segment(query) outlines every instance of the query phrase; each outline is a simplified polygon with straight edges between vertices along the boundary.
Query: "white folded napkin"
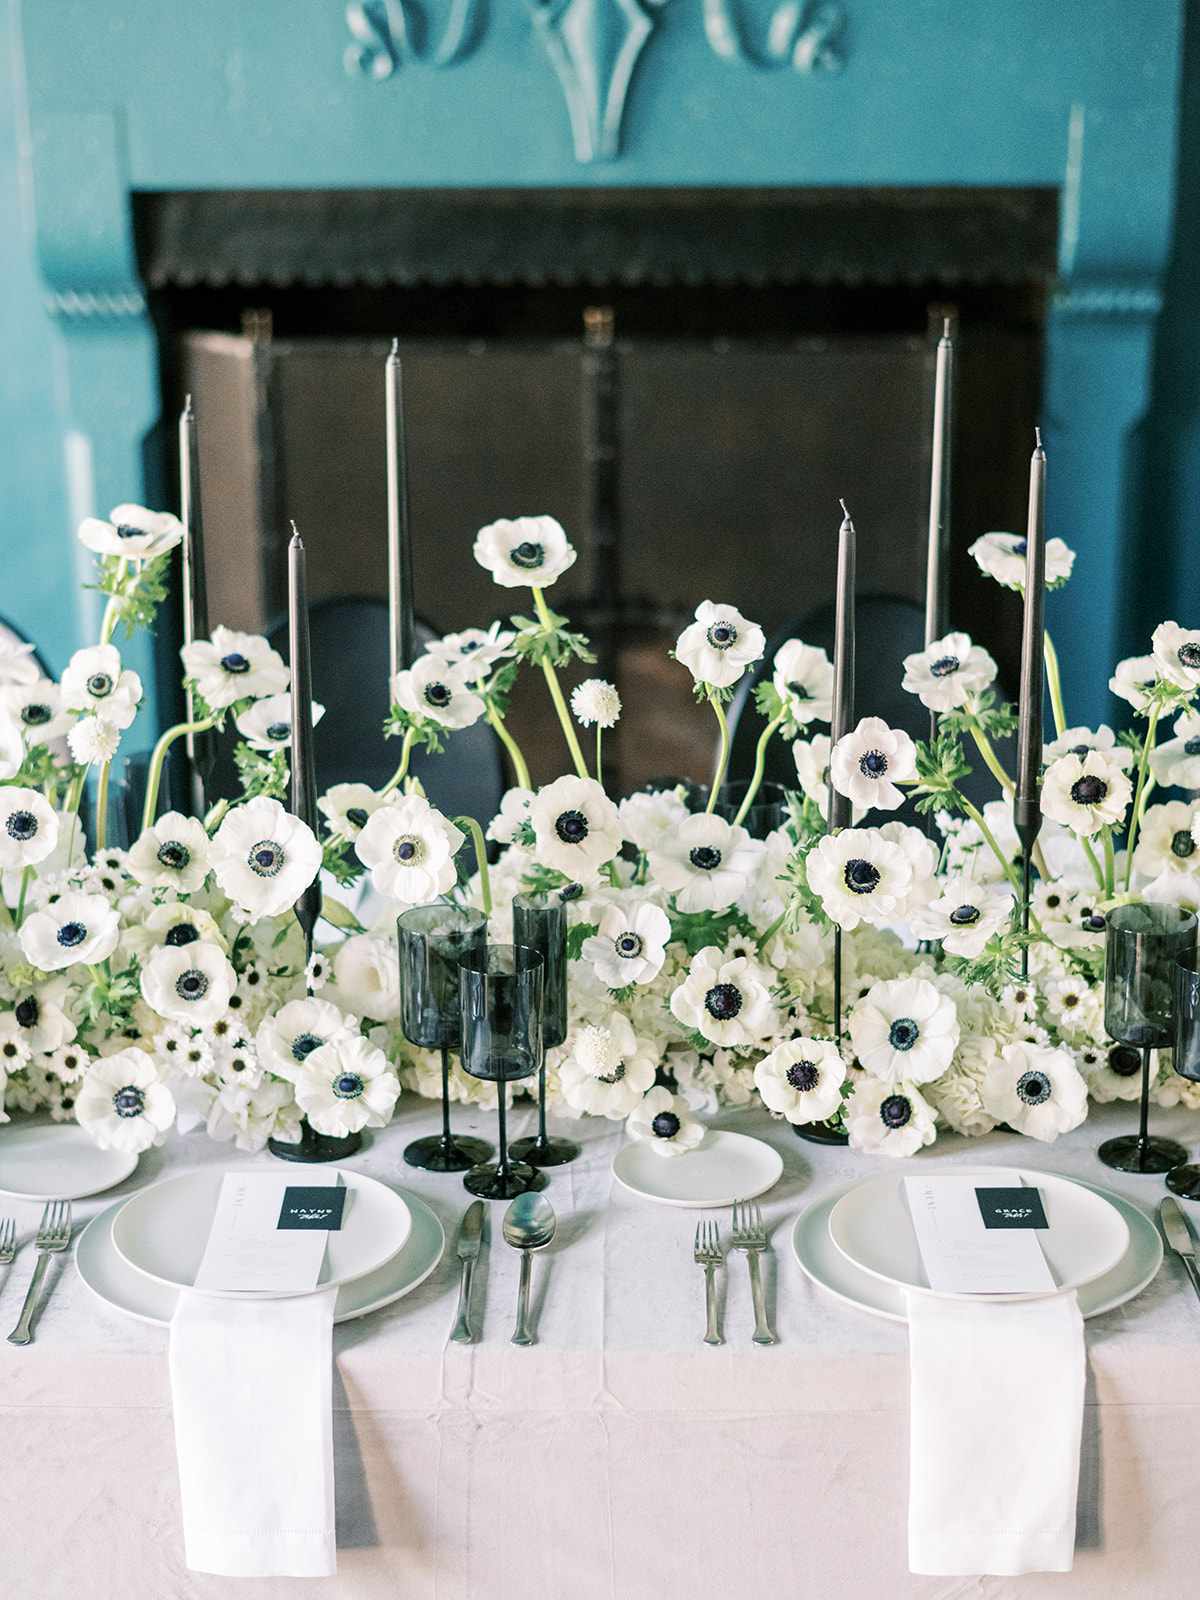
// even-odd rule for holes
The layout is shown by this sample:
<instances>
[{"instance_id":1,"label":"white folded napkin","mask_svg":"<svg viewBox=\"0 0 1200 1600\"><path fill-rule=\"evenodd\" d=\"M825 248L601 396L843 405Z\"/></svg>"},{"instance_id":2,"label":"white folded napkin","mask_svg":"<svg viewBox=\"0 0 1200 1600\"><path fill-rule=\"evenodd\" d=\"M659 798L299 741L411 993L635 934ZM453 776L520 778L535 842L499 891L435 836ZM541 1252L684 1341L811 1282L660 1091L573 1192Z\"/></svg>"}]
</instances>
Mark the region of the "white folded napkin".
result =
<instances>
[{"instance_id":1,"label":"white folded napkin","mask_svg":"<svg viewBox=\"0 0 1200 1600\"><path fill-rule=\"evenodd\" d=\"M332 1332L336 1287L309 1295L271 1299L221 1297L190 1290L182 1292L171 1324L170 1367L187 1566L192 1570L226 1576L328 1576L336 1572L332 1430Z\"/></svg>"},{"instance_id":2,"label":"white folded napkin","mask_svg":"<svg viewBox=\"0 0 1200 1600\"><path fill-rule=\"evenodd\" d=\"M911 1369L910 1430L909 1567L913 1573L936 1575L999 1575L1070 1571L1073 1561L1085 1373L1084 1325L1074 1293L1026 1301L960 1300L907 1294Z\"/></svg>"}]
</instances>

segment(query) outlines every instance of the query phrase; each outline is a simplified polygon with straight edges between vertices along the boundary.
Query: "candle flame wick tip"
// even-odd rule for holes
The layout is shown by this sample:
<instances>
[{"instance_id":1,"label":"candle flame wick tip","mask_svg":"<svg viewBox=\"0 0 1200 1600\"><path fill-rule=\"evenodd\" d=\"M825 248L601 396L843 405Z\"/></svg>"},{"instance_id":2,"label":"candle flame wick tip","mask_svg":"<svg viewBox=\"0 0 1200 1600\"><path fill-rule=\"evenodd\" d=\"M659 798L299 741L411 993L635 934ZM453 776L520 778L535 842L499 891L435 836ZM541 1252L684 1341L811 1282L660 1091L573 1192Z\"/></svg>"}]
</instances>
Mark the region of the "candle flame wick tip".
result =
<instances>
[{"instance_id":1,"label":"candle flame wick tip","mask_svg":"<svg viewBox=\"0 0 1200 1600\"><path fill-rule=\"evenodd\" d=\"M1040 427L1035 427L1035 433L1036 449L1043 449L1041 432Z\"/></svg>"},{"instance_id":2,"label":"candle flame wick tip","mask_svg":"<svg viewBox=\"0 0 1200 1600\"><path fill-rule=\"evenodd\" d=\"M399 354L398 337L393 337L389 354L389 360L393 360L398 359Z\"/></svg>"},{"instance_id":3,"label":"candle flame wick tip","mask_svg":"<svg viewBox=\"0 0 1200 1600\"><path fill-rule=\"evenodd\" d=\"M943 338L949 339L951 334L951 323L952 319L947 315L943 321Z\"/></svg>"}]
</instances>

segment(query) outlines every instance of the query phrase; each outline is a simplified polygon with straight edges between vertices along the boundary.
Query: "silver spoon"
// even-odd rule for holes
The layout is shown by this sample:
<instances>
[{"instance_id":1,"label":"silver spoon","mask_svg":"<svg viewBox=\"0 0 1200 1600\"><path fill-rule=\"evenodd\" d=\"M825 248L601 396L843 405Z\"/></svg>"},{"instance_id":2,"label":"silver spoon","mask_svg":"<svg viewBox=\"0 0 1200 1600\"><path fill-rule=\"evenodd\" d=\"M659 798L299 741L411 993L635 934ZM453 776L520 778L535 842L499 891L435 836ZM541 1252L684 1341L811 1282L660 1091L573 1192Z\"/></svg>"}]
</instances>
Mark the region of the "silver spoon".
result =
<instances>
[{"instance_id":1,"label":"silver spoon","mask_svg":"<svg viewBox=\"0 0 1200 1600\"><path fill-rule=\"evenodd\" d=\"M531 1253L546 1247L554 1237L557 1221L553 1208L543 1194L528 1192L515 1198L506 1210L502 1224L503 1237L508 1244L521 1252L521 1259L517 1319L511 1343L526 1346L535 1342L529 1327L529 1300L531 1277Z\"/></svg>"}]
</instances>

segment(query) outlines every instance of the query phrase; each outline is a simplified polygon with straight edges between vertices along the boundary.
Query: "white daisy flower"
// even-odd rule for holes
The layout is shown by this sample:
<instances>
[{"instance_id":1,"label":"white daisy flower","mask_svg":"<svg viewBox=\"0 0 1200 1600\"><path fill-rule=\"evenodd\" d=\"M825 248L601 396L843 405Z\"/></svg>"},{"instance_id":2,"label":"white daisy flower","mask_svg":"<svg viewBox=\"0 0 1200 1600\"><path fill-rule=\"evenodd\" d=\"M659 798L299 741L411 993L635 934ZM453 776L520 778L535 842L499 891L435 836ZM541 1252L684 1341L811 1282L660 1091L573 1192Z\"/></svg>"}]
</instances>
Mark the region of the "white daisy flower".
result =
<instances>
[{"instance_id":1,"label":"white daisy flower","mask_svg":"<svg viewBox=\"0 0 1200 1600\"><path fill-rule=\"evenodd\" d=\"M1200 712L1189 710L1180 715L1174 724L1174 737L1160 744L1151 751L1149 759L1150 770L1156 782L1163 786L1174 786L1186 789L1200 789Z\"/></svg>"},{"instance_id":2,"label":"white daisy flower","mask_svg":"<svg viewBox=\"0 0 1200 1600\"><path fill-rule=\"evenodd\" d=\"M1183 628L1173 620L1158 624L1152 635L1152 655L1162 677L1191 694L1200 684L1200 630Z\"/></svg>"},{"instance_id":3,"label":"white daisy flower","mask_svg":"<svg viewBox=\"0 0 1200 1600\"><path fill-rule=\"evenodd\" d=\"M503 795L499 812L490 821L486 830L486 838L501 844L512 844L523 827L529 823L529 814L535 793L530 789L514 786Z\"/></svg>"},{"instance_id":4,"label":"white daisy flower","mask_svg":"<svg viewBox=\"0 0 1200 1600\"><path fill-rule=\"evenodd\" d=\"M745 956L727 960L724 952L716 946L706 946L692 958L686 979L670 994L670 1010L679 1022L716 1045L747 1048L760 1043L777 1025L778 1017L769 990L769 980L764 970Z\"/></svg>"},{"instance_id":5,"label":"white daisy flower","mask_svg":"<svg viewBox=\"0 0 1200 1600\"><path fill-rule=\"evenodd\" d=\"M812 722L829 722L832 715L832 699L834 684L834 670L825 650L794 639L785 642L775 655L772 678L773 685L787 709L789 723L803 728Z\"/></svg>"},{"instance_id":6,"label":"white daisy flower","mask_svg":"<svg viewBox=\"0 0 1200 1600\"><path fill-rule=\"evenodd\" d=\"M25 747L20 724L14 714L5 708L0 708L0 783L6 782L16 776L24 762Z\"/></svg>"},{"instance_id":7,"label":"white daisy flower","mask_svg":"<svg viewBox=\"0 0 1200 1600\"><path fill-rule=\"evenodd\" d=\"M21 641L11 634L3 633L0 637L0 686L35 682L40 675L37 663L33 657L34 647L32 643Z\"/></svg>"},{"instance_id":8,"label":"white daisy flower","mask_svg":"<svg viewBox=\"0 0 1200 1600\"><path fill-rule=\"evenodd\" d=\"M38 678L31 682L0 686L0 710L6 711L18 722L27 747L46 745L65 737L74 720L72 713L63 707L60 687L52 679Z\"/></svg>"},{"instance_id":9,"label":"white daisy flower","mask_svg":"<svg viewBox=\"0 0 1200 1600\"><path fill-rule=\"evenodd\" d=\"M907 1157L935 1141L936 1127L934 1113L917 1088L909 1084L891 1085L869 1077L857 1081L845 1111L845 1118L851 1149L870 1154Z\"/></svg>"},{"instance_id":10,"label":"white daisy flower","mask_svg":"<svg viewBox=\"0 0 1200 1600\"><path fill-rule=\"evenodd\" d=\"M149 828L143 831L129 852L128 867L131 874L140 884L157 889L172 889L181 894L191 894L203 885L209 869L209 839L203 825L195 819L173 811L163 815Z\"/></svg>"},{"instance_id":11,"label":"white daisy flower","mask_svg":"<svg viewBox=\"0 0 1200 1600\"><path fill-rule=\"evenodd\" d=\"M120 730L113 724L101 717L89 715L80 719L69 731L67 740L72 758L81 765L101 764L111 762L120 746Z\"/></svg>"},{"instance_id":12,"label":"white daisy flower","mask_svg":"<svg viewBox=\"0 0 1200 1600\"><path fill-rule=\"evenodd\" d=\"M119 651L111 643L82 649L73 654L61 678L60 687L63 707L74 712L94 714L121 730L132 723L142 696L142 685L138 673L122 667Z\"/></svg>"},{"instance_id":13,"label":"white daisy flower","mask_svg":"<svg viewBox=\"0 0 1200 1600\"><path fill-rule=\"evenodd\" d=\"M619 694L615 686L604 679L592 678L580 683L571 693L571 709L577 721L584 727L597 726L602 729L611 729L619 719L622 707Z\"/></svg>"},{"instance_id":14,"label":"white daisy flower","mask_svg":"<svg viewBox=\"0 0 1200 1600\"><path fill-rule=\"evenodd\" d=\"M542 864L563 873L572 881L586 882L619 852L621 841L620 817L615 805L598 782L567 775L538 790L530 808L529 819L534 831L537 857Z\"/></svg>"},{"instance_id":15,"label":"white daisy flower","mask_svg":"<svg viewBox=\"0 0 1200 1600\"><path fill-rule=\"evenodd\" d=\"M92 1063L81 1084L76 1101L76 1118L100 1147L135 1154L161 1142L175 1119L175 1103L171 1092L161 1080L151 1057L141 1048L130 1047Z\"/></svg>"},{"instance_id":16,"label":"white daisy flower","mask_svg":"<svg viewBox=\"0 0 1200 1600\"><path fill-rule=\"evenodd\" d=\"M1133 751L1124 746L1117 745L1115 734L1111 727L1102 724L1094 731L1085 727L1076 727L1067 729L1053 741L1044 747L1043 762L1048 765L1065 755L1074 754L1082 759L1092 750L1100 751L1122 768L1131 767L1134 757Z\"/></svg>"},{"instance_id":17,"label":"white daisy flower","mask_svg":"<svg viewBox=\"0 0 1200 1600\"><path fill-rule=\"evenodd\" d=\"M182 540L184 531L180 520L169 513L159 513L135 504L125 503L113 508L107 521L94 517L84 518L78 530L78 538L85 547L101 556L115 556L129 560L146 561L166 553Z\"/></svg>"},{"instance_id":18,"label":"white daisy flower","mask_svg":"<svg viewBox=\"0 0 1200 1600\"><path fill-rule=\"evenodd\" d=\"M236 729L253 749L268 753L278 749L289 749L291 741L291 693L280 693L257 700L235 717ZM312 701L311 720L314 727L323 718L325 707Z\"/></svg>"},{"instance_id":19,"label":"white daisy flower","mask_svg":"<svg viewBox=\"0 0 1200 1600\"><path fill-rule=\"evenodd\" d=\"M917 695L923 705L934 711L942 712L968 705L993 683L998 671L997 664L987 651L973 643L969 635L962 632L953 632L931 642L924 650L905 657L902 688Z\"/></svg>"},{"instance_id":20,"label":"white daisy flower","mask_svg":"<svg viewBox=\"0 0 1200 1600\"><path fill-rule=\"evenodd\" d=\"M367 933L346 938L335 951L333 965L333 990L348 1010L379 1022L388 1021L398 1016L400 1007L399 969L395 940Z\"/></svg>"},{"instance_id":21,"label":"white daisy flower","mask_svg":"<svg viewBox=\"0 0 1200 1600\"><path fill-rule=\"evenodd\" d=\"M1086 1084L1066 1049L1045 1047L1025 1040L1004 1046L999 1060L983 1091L984 1103L992 1115L1024 1134L1048 1143L1082 1123L1087 1115L1088 1096Z\"/></svg>"},{"instance_id":22,"label":"white daisy flower","mask_svg":"<svg viewBox=\"0 0 1200 1600\"><path fill-rule=\"evenodd\" d=\"M1026 569L1026 536L1003 532L992 532L982 536L970 546L969 552L983 573L992 577L1004 587L1023 592ZM1045 544L1045 581L1048 589L1058 588L1070 578L1076 554L1060 538L1050 538Z\"/></svg>"},{"instance_id":23,"label":"white daisy flower","mask_svg":"<svg viewBox=\"0 0 1200 1600\"><path fill-rule=\"evenodd\" d=\"M1046 982L1044 992L1046 1010L1061 1034L1072 1040L1081 1041L1101 1036L1103 1032L1103 1004L1101 991L1095 989L1084 979L1074 974L1067 974Z\"/></svg>"},{"instance_id":24,"label":"white daisy flower","mask_svg":"<svg viewBox=\"0 0 1200 1600\"><path fill-rule=\"evenodd\" d=\"M390 691L393 704L420 721L433 722L452 731L473 725L486 713L483 699L471 688L464 667L450 664L437 656L427 655L418 659L412 668L399 672L392 678Z\"/></svg>"},{"instance_id":25,"label":"white daisy flower","mask_svg":"<svg viewBox=\"0 0 1200 1600\"><path fill-rule=\"evenodd\" d=\"M391 795L381 795L365 783L348 782L334 785L317 801L318 808L328 820L330 831L350 840L358 836L373 813L392 799Z\"/></svg>"},{"instance_id":26,"label":"white daisy flower","mask_svg":"<svg viewBox=\"0 0 1200 1600\"><path fill-rule=\"evenodd\" d=\"M647 854L660 849L691 813L675 788L651 792L638 792L620 801L619 810L622 836L635 845L637 849Z\"/></svg>"},{"instance_id":27,"label":"white daisy flower","mask_svg":"<svg viewBox=\"0 0 1200 1600\"><path fill-rule=\"evenodd\" d=\"M894 811L904 802L905 794L895 785L916 779L916 752L912 738L902 730L893 730L881 718L869 717L860 720L856 728L838 741L831 753L831 775L835 789L860 807Z\"/></svg>"},{"instance_id":28,"label":"white daisy flower","mask_svg":"<svg viewBox=\"0 0 1200 1600\"><path fill-rule=\"evenodd\" d=\"M314 951L306 966L306 985L311 994L322 989L328 981L331 969L328 959L322 951Z\"/></svg>"},{"instance_id":29,"label":"white daisy flower","mask_svg":"<svg viewBox=\"0 0 1200 1600\"><path fill-rule=\"evenodd\" d=\"M984 883L964 873L955 873L938 882L939 896L925 906L913 908L910 919L913 931L920 939L941 941L946 953L973 959L981 954L989 939L1002 930L1011 918L1014 897L1005 884Z\"/></svg>"},{"instance_id":30,"label":"white daisy flower","mask_svg":"<svg viewBox=\"0 0 1200 1600\"><path fill-rule=\"evenodd\" d=\"M26 1068L32 1060L32 1051L27 1041L16 1033L10 1032L0 1036L0 1092L5 1088L4 1079ZM0 1119L7 1121L7 1116Z\"/></svg>"},{"instance_id":31,"label":"white daisy flower","mask_svg":"<svg viewBox=\"0 0 1200 1600\"><path fill-rule=\"evenodd\" d=\"M278 915L290 907L318 874L322 859L322 848L307 825L270 797L258 796L229 811L210 844L212 868L222 890L251 920Z\"/></svg>"},{"instance_id":32,"label":"white daisy flower","mask_svg":"<svg viewBox=\"0 0 1200 1600\"><path fill-rule=\"evenodd\" d=\"M71 1043L76 1037L76 1026L61 1005L67 986L62 980L45 985L20 989L13 996L13 1009L0 1014L0 1038L18 1037L35 1053L52 1053Z\"/></svg>"},{"instance_id":33,"label":"white daisy flower","mask_svg":"<svg viewBox=\"0 0 1200 1600\"><path fill-rule=\"evenodd\" d=\"M465 835L420 795L410 794L395 802L375 810L353 844L357 857L371 872L372 883L379 894L408 906L426 904L449 892L458 880L454 857L465 841Z\"/></svg>"},{"instance_id":34,"label":"white daisy flower","mask_svg":"<svg viewBox=\"0 0 1200 1600\"><path fill-rule=\"evenodd\" d=\"M512 655L515 633L496 620L487 631L476 628L446 635L427 646L427 653L462 668L468 682L474 685L486 680L494 667Z\"/></svg>"},{"instance_id":35,"label":"white daisy flower","mask_svg":"<svg viewBox=\"0 0 1200 1600\"><path fill-rule=\"evenodd\" d=\"M27 914L20 930L21 947L28 961L43 972L62 970L77 963L94 965L106 959L116 946L120 929L119 917L115 909L102 896L68 892L44 907Z\"/></svg>"},{"instance_id":36,"label":"white daisy flower","mask_svg":"<svg viewBox=\"0 0 1200 1600\"><path fill-rule=\"evenodd\" d=\"M626 1132L632 1139L645 1142L658 1156L669 1157L683 1155L698 1147L704 1137L705 1127L692 1116L687 1101L664 1087L651 1088L631 1113L626 1122Z\"/></svg>"},{"instance_id":37,"label":"white daisy flower","mask_svg":"<svg viewBox=\"0 0 1200 1600\"><path fill-rule=\"evenodd\" d=\"M327 1001L310 997L288 1002L260 1024L255 1040L258 1053L271 1072L291 1080L314 1051L355 1031L352 1020L336 1006Z\"/></svg>"},{"instance_id":38,"label":"white daisy flower","mask_svg":"<svg viewBox=\"0 0 1200 1600\"><path fill-rule=\"evenodd\" d=\"M278 695L288 688L289 670L280 656L262 636L244 633L218 626L213 629L211 639L195 641L181 649L185 675L212 711L220 711L240 701Z\"/></svg>"},{"instance_id":39,"label":"white daisy flower","mask_svg":"<svg viewBox=\"0 0 1200 1600\"><path fill-rule=\"evenodd\" d=\"M91 1064L92 1059L88 1052L76 1043L72 1042L62 1046L49 1054L46 1063L47 1070L65 1083L74 1083L84 1076Z\"/></svg>"},{"instance_id":40,"label":"white daisy flower","mask_svg":"<svg viewBox=\"0 0 1200 1600\"><path fill-rule=\"evenodd\" d=\"M476 561L492 574L494 581L504 587L532 587L545 588L552 584L575 563L576 553L559 522L547 515L498 520L480 530L475 540L473 552Z\"/></svg>"},{"instance_id":41,"label":"white daisy flower","mask_svg":"<svg viewBox=\"0 0 1200 1600\"><path fill-rule=\"evenodd\" d=\"M559 1067L559 1085L564 1102L574 1110L619 1121L628 1117L654 1083L659 1052L653 1045L638 1039L628 1018L614 1009L603 1023L581 1025L567 1045Z\"/></svg>"},{"instance_id":42,"label":"white daisy flower","mask_svg":"<svg viewBox=\"0 0 1200 1600\"><path fill-rule=\"evenodd\" d=\"M712 813L690 814L649 853L650 871L655 884L674 896L677 907L687 913L728 908L748 891L763 857L763 843L751 839L746 830Z\"/></svg>"},{"instance_id":43,"label":"white daisy flower","mask_svg":"<svg viewBox=\"0 0 1200 1600\"><path fill-rule=\"evenodd\" d=\"M863 920L879 927L905 918L914 880L913 861L900 843L892 842L877 828L850 828L822 838L806 857L808 885L817 894L827 915L845 930L854 930Z\"/></svg>"},{"instance_id":44,"label":"white daisy flower","mask_svg":"<svg viewBox=\"0 0 1200 1600\"><path fill-rule=\"evenodd\" d=\"M670 921L663 909L649 900L632 906L626 901L606 908L600 917L597 934L583 942L580 958L590 964L597 977L610 988L617 989L633 984L650 984L662 969L670 936Z\"/></svg>"},{"instance_id":45,"label":"white daisy flower","mask_svg":"<svg viewBox=\"0 0 1200 1600\"><path fill-rule=\"evenodd\" d=\"M316 1132L338 1137L369 1127L384 1127L390 1119L400 1091L400 1080L382 1051L360 1036L346 1035L316 1049L306 1057L293 1078L296 1100Z\"/></svg>"},{"instance_id":46,"label":"white daisy flower","mask_svg":"<svg viewBox=\"0 0 1200 1600\"><path fill-rule=\"evenodd\" d=\"M1117 664L1113 675L1107 682L1111 692L1129 703L1136 710L1144 712L1149 709L1150 695L1158 680L1158 664L1152 654L1124 659Z\"/></svg>"},{"instance_id":47,"label":"white daisy flower","mask_svg":"<svg viewBox=\"0 0 1200 1600\"><path fill-rule=\"evenodd\" d=\"M754 1082L766 1107L796 1125L829 1120L840 1108L847 1071L846 1064L834 1042L801 1036L784 1041L757 1063L754 1069Z\"/></svg>"},{"instance_id":48,"label":"white daisy flower","mask_svg":"<svg viewBox=\"0 0 1200 1600\"><path fill-rule=\"evenodd\" d=\"M162 1029L155 1039L155 1059L161 1061L171 1071L189 1079L198 1079L214 1071L216 1066L214 1054L203 1033L181 1024L172 1023Z\"/></svg>"},{"instance_id":49,"label":"white daisy flower","mask_svg":"<svg viewBox=\"0 0 1200 1600\"><path fill-rule=\"evenodd\" d=\"M888 1085L925 1083L941 1076L948 1068L960 1040L960 1028L954 1001L925 978L890 979L876 983L849 1013L848 1028L856 1056L865 1070Z\"/></svg>"},{"instance_id":50,"label":"white daisy flower","mask_svg":"<svg viewBox=\"0 0 1200 1600\"><path fill-rule=\"evenodd\" d=\"M1073 754L1060 757L1044 773L1041 795L1041 806L1045 815L1069 828L1080 837L1090 837L1106 826L1120 826L1132 797L1132 787L1128 777L1111 757L1099 751L1090 751L1083 759Z\"/></svg>"},{"instance_id":51,"label":"white daisy flower","mask_svg":"<svg viewBox=\"0 0 1200 1600\"><path fill-rule=\"evenodd\" d=\"M1166 871L1194 873L1200 868L1200 848L1193 833L1198 808L1190 802L1173 801L1148 807L1143 813L1134 854L1134 868L1148 878L1154 878Z\"/></svg>"},{"instance_id":52,"label":"white daisy flower","mask_svg":"<svg viewBox=\"0 0 1200 1600\"><path fill-rule=\"evenodd\" d=\"M53 810L40 792L24 787L0 786L0 869L19 870L46 861L54 851L59 839L60 826L58 813Z\"/></svg>"},{"instance_id":53,"label":"white daisy flower","mask_svg":"<svg viewBox=\"0 0 1200 1600\"><path fill-rule=\"evenodd\" d=\"M765 637L760 626L745 619L735 607L704 600L696 609L694 622L683 631L675 646L675 657L687 667L696 682L720 688L730 687L740 679L748 666L761 658L765 650Z\"/></svg>"},{"instance_id":54,"label":"white daisy flower","mask_svg":"<svg viewBox=\"0 0 1200 1600\"><path fill-rule=\"evenodd\" d=\"M196 1027L210 1024L227 1010L237 979L234 969L220 948L201 940L181 947L159 946L142 970L140 984L142 997L160 1017Z\"/></svg>"},{"instance_id":55,"label":"white daisy flower","mask_svg":"<svg viewBox=\"0 0 1200 1600\"><path fill-rule=\"evenodd\" d=\"M252 1041L243 1034L227 1042L214 1057L215 1070L222 1087L253 1090L261 1084L265 1074Z\"/></svg>"}]
</instances>

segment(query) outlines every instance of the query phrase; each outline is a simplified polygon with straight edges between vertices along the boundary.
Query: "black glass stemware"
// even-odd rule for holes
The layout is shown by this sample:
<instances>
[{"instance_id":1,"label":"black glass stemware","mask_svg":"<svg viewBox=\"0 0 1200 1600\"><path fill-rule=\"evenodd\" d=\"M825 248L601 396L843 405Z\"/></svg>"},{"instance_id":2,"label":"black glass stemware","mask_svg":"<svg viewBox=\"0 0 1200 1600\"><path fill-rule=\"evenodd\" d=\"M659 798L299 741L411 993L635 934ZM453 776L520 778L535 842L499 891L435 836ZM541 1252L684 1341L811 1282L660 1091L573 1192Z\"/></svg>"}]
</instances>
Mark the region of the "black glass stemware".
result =
<instances>
[{"instance_id":1,"label":"black glass stemware","mask_svg":"<svg viewBox=\"0 0 1200 1600\"><path fill-rule=\"evenodd\" d=\"M1200 1082L1200 976L1191 965L1178 964L1174 971L1175 1001L1173 1044L1173 1066L1176 1073L1192 1082ZM1178 1195L1193 1200L1200 1200L1200 1164L1186 1163L1170 1169L1166 1179L1167 1187Z\"/></svg>"},{"instance_id":2,"label":"black glass stemware","mask_svg":"<svg viewBox=\"0 0 1200 1600\"><path fill-rule=\"evenodd\" d=\"M1193 914L1174 906L1140 902L1115 907L1106 916L1105 1026L1112 1039L1142 1051L1142 1085L1138 1134L1110 1139L1100 1146L1098 1154L1103 1163L1122 1172L1165 1173L1185 1162L1187 1151L1175 1141L1148 1134L1151 1051L1171 1044L1176 965L1195 968L1197 920Z\"/></svg>"},{"instance_id":3,"label":"black glass stemware","mask_svg":"<svg viewBox=\"0 0 1200 1600\"><path fill-rule=\"evenodd\" d=\"M530 1077L537 1069L543 1053L542 1030L544 962L540 953L522 946L492 945L470 954L460 966L463 1067L472 1076L496 1082L498 1110L498 1160L474 1166L464 1177L464 1186L475 1195L489 1199L506 1199L546 1185L545 1176L528 1163L512 1160L507 1144L506 1107L507 1083Z\"/></svg>"},{"instance_id":4,"label":"black glass stemware","mask_svg":"<svg viewBox=\"0 0 1200 1600\"><path fill-rule=\"evenodd\" d=\"M567 909L559 895L532 893L515 895L512 904L514 945L538 951L544 962L543 999L543 1052L538 1068L538 1133L514 1142L510 1150L516 1159L541 1167L561 1165L576 1159L582 1148L570 1139L548 1136L546 1121L546 1050L562 1044L567 1036L568 999L567 986Z\"/></svg>"},{"instance_id":5,"label":"black glass stemware","mask_svg":"<svg viewBox=\"0 0 1200 1600\"><path fill-rule=\"evenodd\" d=\"M449 1105L449 1053L461 1042L460 962L486 949L487 922L481 913L440 903L410 909L399 916L397 923L400 968L401 1020L404 1035L413 1045L441 1050L442 1086L442 1133L419 1138L405 1147L404 1158L409 1165L436 1172L463 1172L492 1156L492 1147L484 1140L452 1135Z\"/></svg>"}]
</instances>

